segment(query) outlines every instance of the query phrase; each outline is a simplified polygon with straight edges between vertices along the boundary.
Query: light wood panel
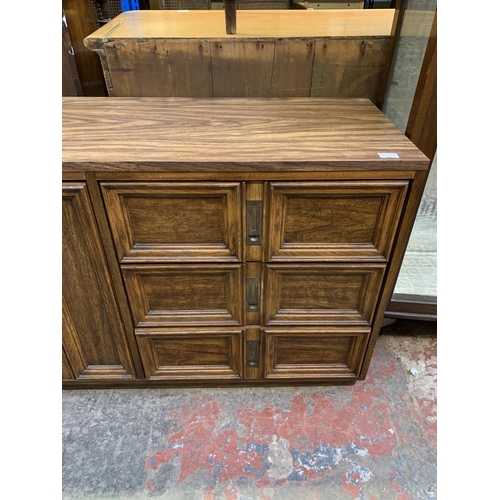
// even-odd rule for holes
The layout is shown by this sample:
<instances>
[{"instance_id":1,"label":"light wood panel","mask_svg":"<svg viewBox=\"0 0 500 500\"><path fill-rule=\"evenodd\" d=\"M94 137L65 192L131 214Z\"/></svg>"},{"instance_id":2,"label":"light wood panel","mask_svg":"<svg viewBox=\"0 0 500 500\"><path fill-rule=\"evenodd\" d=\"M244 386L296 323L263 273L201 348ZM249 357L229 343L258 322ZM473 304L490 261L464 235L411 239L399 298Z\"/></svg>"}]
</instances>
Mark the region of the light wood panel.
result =
<instances>
[{"instance_id":1,"label":"light wood panel","mask_svg":"<svg viewBox=\"0 0 500 500\"><path fill-rule=\"evenodd\" d=\"M379 91L394 12L390 9L341 10L331 11L277 10L238 10L237 34L227 35L224 11L131 11L122 14L85 39L86 46L100 55L109 95L115 97L309 97L313 96L370 98L373 102Z\"/></svg>"},{"instance_id":2,"label":"light wood panel","mask_svg":"<svg viewBox=\"0 0 500 500\"><path fill-rule=\"evenodd\" d=\"M284 10L237 10L237 32L234 36L226 34L224 11L191 11L187 12L167 11L131 11L120 14L104 26L94 32L85 39L85 45L90 48L98 48L103 41L119 39L154 38L212 38L223 39L316 37L389 36L394 14L394 9L337 9L332 11Z\"/></svg>"}]
</instances>

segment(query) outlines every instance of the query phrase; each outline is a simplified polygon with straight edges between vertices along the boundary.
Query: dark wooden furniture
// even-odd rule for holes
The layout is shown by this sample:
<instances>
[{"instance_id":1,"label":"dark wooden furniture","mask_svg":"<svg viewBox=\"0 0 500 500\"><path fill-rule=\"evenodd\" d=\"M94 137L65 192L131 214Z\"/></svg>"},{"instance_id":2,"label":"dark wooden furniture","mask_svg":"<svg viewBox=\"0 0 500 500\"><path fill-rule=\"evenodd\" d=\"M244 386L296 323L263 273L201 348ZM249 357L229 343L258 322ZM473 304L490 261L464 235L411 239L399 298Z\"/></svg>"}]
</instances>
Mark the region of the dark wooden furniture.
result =
<instances>
[{"instance_id":1,"label":"dark wooden furniture","mask_svg":"<svg viewBox=\"0 0 500 500\"><path fill-rule=\"evenodd\" d=\"M429 161L368 99L186 99L164 98L79 98L63 98L63 387L145 387L187 385L351 384L366 376L375 342L393 289L427 177Z\"/></svg>"},{"instance_id":2,"label":"dark wooden furniture","mask_svg":"<svg viewBox=\"0 0 500 500\"><path fill-rule=\"evenodd\" d=\"M92 11L90 0L63 0L62 5L70 39L82 89L83 95L88 96L107 96L107 92L105 84L104 77L99 57L90 51L85 47L83 42L84 38L96 30L96 25Z\"/></svg>"},{"instance_id":3,"label":"dark wooden furniture","mask_svg":"<svg viewBox=\"0 0 500 500\"><path fill-rule=\"evenodd\" d=\"M84 45L100 56L109 96L126 97L344 97L367 98L376 101L385 69L394 9L341 9L337 10L238 10L236 34L226 34L225 12L214 10L180 12L163 10L133 11L120 14L109 23L85 38Z\"/></svg>"},{"instance_id":4,"label":"dark wooden furniture","mask_svg":"<svg viewBox=\"0 0 500 500\"><path fill-rule=\"evenodd\" d=\"M75 59L74 50L69 34L65 15L63 10L62 15L62 96L79 96L83 95L80 79L76 65Z\"/></svg>"}]
</instances>

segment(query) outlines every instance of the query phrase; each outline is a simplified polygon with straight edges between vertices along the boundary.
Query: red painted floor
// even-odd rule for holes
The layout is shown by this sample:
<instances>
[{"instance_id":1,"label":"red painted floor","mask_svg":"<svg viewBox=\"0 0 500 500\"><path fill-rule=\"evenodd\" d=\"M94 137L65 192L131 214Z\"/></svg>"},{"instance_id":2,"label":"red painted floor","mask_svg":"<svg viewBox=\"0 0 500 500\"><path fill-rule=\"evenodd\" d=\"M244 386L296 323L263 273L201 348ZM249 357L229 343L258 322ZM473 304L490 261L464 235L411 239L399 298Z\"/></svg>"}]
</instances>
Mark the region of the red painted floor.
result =
<instances>
[{"instance_id":1,"label":"red painted floor","mask_svg":"<svg viewBox=\"0 0 500 500\"><path fill-rule=\"evenodd\" d=\"M66 473L63 477L63 498L100 498L106 494L115 498L148 498L222 500L320 499L393 500L436 499L436 337L432 331L435 325L423 325L412 334L413 323L400 322L385 329L386 333L379 338L367 379L353 386L337 387L156 390L150 391L65 391L63 399L70 406L87 399L87 410L81 407L76 419L79 429L71 432L71 416L67 418ZM100 456L99 446L92 446L93 441L101 444L109 471L95 472L101 478L90 485L82 480L77 469L77 456L87 446L93 460ZM143 426L150 426L149 432L140 432L140 422L146 416ZM120 474L130 474L128 482L119 480ZM135 415L129 411L134 402L139 411ZM128 415L128 421L120 428L119 421ZM84 464L90 457L83 454L79 464ZM115 423L106 430L107 421L114 418ZM108 419L101 418L105 411L103 405L107 405ZM81 416L87 416L83 428Z\"/></svg>"}]
</instances>

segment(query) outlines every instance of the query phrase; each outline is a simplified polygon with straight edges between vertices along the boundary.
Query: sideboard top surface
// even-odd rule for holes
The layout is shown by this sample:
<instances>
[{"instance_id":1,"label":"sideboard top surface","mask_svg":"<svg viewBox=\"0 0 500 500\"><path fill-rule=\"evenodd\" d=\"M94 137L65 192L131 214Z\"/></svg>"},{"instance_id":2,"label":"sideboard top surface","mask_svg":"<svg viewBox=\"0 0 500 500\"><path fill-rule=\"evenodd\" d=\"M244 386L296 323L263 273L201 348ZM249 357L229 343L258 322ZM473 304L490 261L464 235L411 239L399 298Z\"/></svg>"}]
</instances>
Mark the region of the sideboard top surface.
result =
<instances>
[{"instance_id":1,"label":"sideboard top surface","mask_svg":"<svg viewBox=\"0 0 500 500\"><path fill-rule=\"evenodd\" d=\"M225 164L246 170L286 170L288 166L295 165L308 171L341 170L420 170L429 168L429 160L380 110L367 99L302 98L151 98L65 97L62 101L62 153L63 171L76 171L189 170L199 165L203 171L218 170Z\"/></svg>"},{"instance_id":2,"label":"sideboard top surface","mask_svg":"<svg viewBox=\"0 0 500 500\"><path fill-rule=\"evenodd\" d=\"M183 11L159 10L129 11L119 15L85 39L85 46L94 48L98 45L109 40L123 39L160 38L199 38L218 39L331 37L382 36L386 37L390 35L395 9L336 9L332 10L237 10L237 34L227 35L225 25L225 14L223 10L205 10Z\"/></svg>"}]
</instances>

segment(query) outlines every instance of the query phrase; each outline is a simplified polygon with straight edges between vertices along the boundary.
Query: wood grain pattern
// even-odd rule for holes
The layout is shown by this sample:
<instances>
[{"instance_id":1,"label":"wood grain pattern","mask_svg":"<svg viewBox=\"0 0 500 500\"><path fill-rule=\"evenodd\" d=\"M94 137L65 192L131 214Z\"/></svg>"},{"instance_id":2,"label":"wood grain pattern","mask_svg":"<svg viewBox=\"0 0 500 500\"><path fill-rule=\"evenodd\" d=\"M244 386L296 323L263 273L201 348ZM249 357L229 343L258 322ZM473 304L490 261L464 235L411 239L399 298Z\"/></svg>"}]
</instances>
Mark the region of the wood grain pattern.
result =
<instances>
[{"instance_id":1,"label":"wood grain pattern","mask_svg":"<svg viewBox=\"0 0 500 500\"><path fill-rule=\"evenodd\" d=\"M62 250L63 336L63 346L76 377L136 377L130 352L114 295L107 266L85 183L63 183L62 236Z\"/></svg>"},{"instance_id":2,"label":"wood grain pattern","mask_svg":"<svg viewBox=\"0 0 500 500\"><path fill-rule=\"evenodd\" d=\"M122 266L122 271L125 281L135 325L147 327L185 325L243 325L243 265L148 265L144 264L135 266L129 265Z\"/></svg>"},{"instance_id":3,"label":"wood grain pattern","mask_svg":"<svg viewBox=\"0 0 500 500\"><path fill-rule=\"evenodd\" d=\"M108 267L118 305L136 372L137 378L144 379L144 374L134 333L133 322L120 268L117 258L107 215L102 198L100 188L93 172L85 172L85 180L99 232Z\"/></svg>"},{"instance_id":4,"label":"wood grain pattern","mask_svg":"<svg viewBox=\"0 0 500 500\"><path fill-rule=\"evenodd\" d=\"M196 170L213 171L232 169L246 172L264 170L330 171L335 169L360 170L398 170L427 169L428 159L367 99L243 99L121 98L106 99L65 97L63 101L62 126L63 170L117 171L124 170L146 171L159 170L183 172ZM379 155L384 152L396 153L399 158L382 159Z\"/></svg>"},{"instance_id":5,"label":"wood grain pattern","mask_svg":"<svg viewBox=\"0 0 500 500\"><path fill-rule=\"evenodd\" d=\"M425 184L430 161L366 99L347 100L322 98L224 99L116 98L89 111L90 100L66 102L64 137L65 158L63 175L78 196L66 214L81 213L86 231L79 230L79 217L66 215L74 241L83 241L82 254L64 267L70 270L77 267L86 277L72 280L72 290L89 285L89 298L78 305L88 312L74 313L76 298L63 294L63 387L138 387L321 384L348 384L366 376L372 352L398 273ZM80 317L103 311L109 315L109 307L114 310L125 347L127 331L131 363L139 377L143 365L145 380L124 377L119 343L112 334L118 356L107 360L89 358L103 354L99 346L110 327L106 322L80 342ZM256 212L245 213L247 202L262 202L262 227L256 231ZM254 235L260 231L263 240L254 246L246 233ZM378 152L397 152L398 158L380 159ZM248 306L255 303L256 291L260 291L259 308ZM112 299L99 297L108 290Z\"/></svg>"},{"instance_id":6,"label":"wood grain pattern","mask_svg":"<svg viewBox=\"0 0 500 500\"><path fill-rule=\"evenodd\" d=\"M303 265L278 265L266 264L265 269L265 302L264 325L332 325L353 324L366 325L371 323L381 287L385 265L309 264Z\"/></svg>"},{"instance_id":7,"label":"wood grain pattern","mask_svg":"<svg viewBox=\"0 0 500 500\"><path fill-rule=\"evenodd\" d=\"M389 42L388 38L380 39L325 40L316 41L314 60L310 93L311 97L366 97L375 103L378 97L378 92L385 66L384 64Z\"/></svg>"},{"instance_id":8,"label":"wood grain pattern","mask_svg":"<svg viewBox=\"0 0 500 500\"><path fill-rule=\"evenodd\" d=\"M269 94L270 97L309 97L311 92L311 82L312 72L315 50L315 40L280 40L276 41L274 62L272 70L271 87Z\"/></svg>"},{"instance_id":9,"label":"wood grain pattern","mask_svg":"<svg viewBox=\"0 0 500 500\"><path fill-rule=\"evenodd\" d=\"M118 40L104 44L104 51L107 65L106 69L110 76L113 89L113 96L120 97L140 96L147 97L165 96L170 97L211 97L213 94L211 72L211 61L210 44L204 41L154 39L140 39L135 43L125 40Z\"/></svg>"},{"instance_id":10,"label":"wood grain pattern","mask_svg":"<svg viewBox=\"0 0 500 500\"><path fill-rule=\"evenodd\" d=\"M334 182L270 183L269 233L266 261L301 260L387 261L403 206L408 185L406 181L368 181L364 182Z\"/></svg>"},{"instance_id":11,"label":"wood grain pattern","mask_svg":"<svg viewBox=\"0 0 500 500\"><path fill-rule=\"evenodd\" d=\"M241 260L242 250L242 238L241 215L242 191L240 183L108 183L101 184L104 201L109 215L110 224L120 262L204 261L234 261Z\"/></svg>"},{"instance_id":12,"label":"wood grain pattern","mask_svg":"<svg viewBox=\"0 0 500 500\"><path fill-rule=\"evenodd\" d=\"M238 10L238 29L236 34L226 34L225 25L225 14L222 10L178 12L174 11L128 11L117 16L106 25L94 32L85 39L85 45L90 48L98 47L102 40L149 38L204 38L225 39L314 37L351 36L389 36L394 14L394 9L357 10L353 9L338 9L334 10Z\"/></svg>"},{"instance_id":13,"label":"wood grain pattern","mask_svg":"<svg viewBox=\"0 0 500 500\"><path fill-rule=\"evenodd\" d=\"M74 51L70 37L65 16L63 10L62 17L62 96L82 96L83 92L81 86L80 78L78 72L75 59Z\"/></svg>"},{"instance_id":14,"label":"wood grain pattern","mask_svg":"<svg viewBox=\"0 0 500 500\"><path fill-rule=\"evenodd\" d=\"M314 328L304 329L265 329L263 333L265 340L265 378L270 379L299 379L344 377L349 376L354 378L358 375L365 346L371 329L361 327L330 330Z\"/></svg>"},{"instance_id":15,"label":"wood grain pattern","mask_svg":"<svg viewBox=\"0 0 500 500\"><path fill-rule=\"evenodd\" d=\"M217 380L242 378L242 331L225 329L213 330L174 330L142 330L137 330L139 348L143 361L146 375L151 380L166 380L170 381L195 379L200 380L208 379Z\"/></svg>"},{"instance_id":16,"label":"wood grain pattern","mask_svg":"<svg viewBox=\"0 0 500 500\"><path fill-rule=\"evenodd\" d=\"M313 96L374 98L378 94L393 13L391 9L353 11L343 9L334 11L260 10L239 10L237 34L226 34L225 11L192 11L186 12L164 11L134 11L123 13L85 39L86 47L100 54L109 96L138 97L164 96L169 97L306 97ZM316 73L315 91L310 87ZM320 53L315 56L316 44ZM330 44L333 39L339 42Z\"/></svg>"},{"instance_id":17,"label":"wood grain pattern","mask_svg":"<svg viewBox=\"0 0 500 500\"><path fill-rule=\"evenodd\" d=\"M210 43L211 51L211 70L213 85L213 97L270 97L271 80L275 54L276 41L262 40L251 40L238 42L222 40Z\"/></svg>"},{"instance_id":18,"label":"wood grain pattern","mask_svg":"<svg viewBox=\"0 0 500 500\"><path fill-rule=\"evenodd\" d=\"M99 180L110 181L142 181L146 182L165 181L184 181L188 179L192 181L249 181L246 185L247 191L251 184L257 184L267 180L284 181L300 180L304 181L361 180L388 179L392 180L401 179L410 180L414 178L414 171L405 169L400 171L394 170L387 171L383 168L377 171L369 170L365 171L361 170L299 171L292 166L288 171L275 171L272 164L267 171L243 172L237 168L233 171L208 171L204 172L194 171L171 172L159 171L113 172L94 172L95 178ZM85 180L85 174L66 170L63 174L63 180ZM267 206L264 202L264 211Z\"/></svg>"},{"instance_id":19,"label":"wood grain pattern","mask_svg":"<svg viewBox=\"0 0 500 500\"><path fill-rule=\"evenodd\" d=\"M84 39L92 34L96 28L91 8L90 1L78 0L63 0L62 4L69 33L74 51L75 60L79 75L83 93L86 96L107 96L106 87L102 69L98 55L88 50L85 44Z\"/></svg>"},{"instance_id":20,"label":"wood grain pattern","mask_svg":"<svg viewBox=\"0 0 500 500\"><path fill-rule=\"evenodd\" d=\"M76 378L72 370L67 356L63 347L62 352L62 380L72 380Z\"/></svg>"}]
</instances>

